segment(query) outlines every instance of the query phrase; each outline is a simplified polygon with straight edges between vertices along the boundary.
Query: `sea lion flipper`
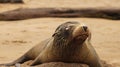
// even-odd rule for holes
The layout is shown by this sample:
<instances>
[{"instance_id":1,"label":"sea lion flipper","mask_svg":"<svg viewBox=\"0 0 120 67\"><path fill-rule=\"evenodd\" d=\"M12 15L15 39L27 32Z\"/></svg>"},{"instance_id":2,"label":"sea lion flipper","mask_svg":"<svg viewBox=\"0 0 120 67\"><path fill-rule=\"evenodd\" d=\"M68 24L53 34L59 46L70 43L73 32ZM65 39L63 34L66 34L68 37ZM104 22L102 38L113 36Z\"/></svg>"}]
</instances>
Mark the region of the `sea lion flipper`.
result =
<instances>
[{"instance_id":1,"label":"sea lion flipper","mask_svg":"<svg viewBox=\"0 0 120 67\"><path fill-rule=\"evenodd\" d=\"M17 64L16 62L15 67L21 67L21 66L18 62Z\"/></svg>"},{"instance_id":2,"label":"sea lion flipper","mask_svg":"<svg viewBox=\"0 0 120 67\"><path fill-rule=\"evenodd\" d=\"M32 66L36 65L41 63L40 62L39 55L33 62L28 65Z\"/></svg>"},{"instance_id":3,"label":"sea lion flipper","mask_svg":"<svg viewBox=\"0 0 120 67\"><path fill-rule=\"evenodd\" d=\"M24 55L22 56L16 60L12 62L3 64L0 64L0 65L11 66L15 65L17 63L22 63L27 60L26 55Z\"/></svg>"}]
</instances>

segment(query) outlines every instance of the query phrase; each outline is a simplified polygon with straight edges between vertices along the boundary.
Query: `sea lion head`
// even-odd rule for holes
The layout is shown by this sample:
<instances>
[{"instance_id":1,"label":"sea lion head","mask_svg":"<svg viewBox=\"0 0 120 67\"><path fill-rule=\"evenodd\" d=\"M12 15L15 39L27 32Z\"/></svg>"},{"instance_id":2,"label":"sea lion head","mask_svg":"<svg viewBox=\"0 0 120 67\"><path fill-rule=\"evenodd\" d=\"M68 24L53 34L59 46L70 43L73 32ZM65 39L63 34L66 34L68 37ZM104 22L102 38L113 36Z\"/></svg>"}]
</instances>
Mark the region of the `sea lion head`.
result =
<instances>
[{"instance_id":1,"label":"sea lion head","mask_svg":"<svg viewBox=\"0 0 120 67\"><path fill-rule=\"evenodd\" d=\"M65 44L66 45L73 41L76 42L82 43L89 37L90 33L88 27L82 23L81 23L74 21L71 21L64 23L58 26L56 30L55 31L55 32L52 37L54 37L54 42L57 42L57 44Z\"/></svg>"}]
</instances>

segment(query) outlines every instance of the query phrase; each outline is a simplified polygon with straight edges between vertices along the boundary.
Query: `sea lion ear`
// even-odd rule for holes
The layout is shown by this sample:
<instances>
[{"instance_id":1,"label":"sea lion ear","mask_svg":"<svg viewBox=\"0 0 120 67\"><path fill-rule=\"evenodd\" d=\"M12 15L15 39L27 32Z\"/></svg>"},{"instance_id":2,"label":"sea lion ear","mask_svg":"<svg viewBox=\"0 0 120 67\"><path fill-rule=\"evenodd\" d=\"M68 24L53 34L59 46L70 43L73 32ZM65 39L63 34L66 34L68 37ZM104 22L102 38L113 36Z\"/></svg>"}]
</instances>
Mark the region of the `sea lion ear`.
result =
<instances>
[{"instance_id":1,"label":"sea lion ear","mask_svg":"<svg viewBox=\"0 0 120 67\"><path fill-rule=\"evenodd\" d=\"M55 33L51 36L54 37L56 33Z\"/></svg>"},{"instance_id":2,"label":"sea lion ear","mask_svg":"<svg viewBox=\"0 0 120 67\"><path fill-rule=\"evenodd\" d=\"M54 37L57 33L56 32L51 36Z\"/></svg>"}]
</instances>

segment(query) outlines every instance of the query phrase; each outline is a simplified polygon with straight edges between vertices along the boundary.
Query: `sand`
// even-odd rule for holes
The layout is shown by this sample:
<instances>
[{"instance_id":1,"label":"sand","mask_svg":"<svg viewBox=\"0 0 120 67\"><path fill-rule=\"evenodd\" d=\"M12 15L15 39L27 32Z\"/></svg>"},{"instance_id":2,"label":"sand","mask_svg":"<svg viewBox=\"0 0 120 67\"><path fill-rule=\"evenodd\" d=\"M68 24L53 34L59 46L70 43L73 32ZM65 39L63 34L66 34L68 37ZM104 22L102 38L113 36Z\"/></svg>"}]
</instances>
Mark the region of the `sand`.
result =
<instances>
[{"instance_id":1,"label":"sand","mask_svg":"<svg viewBox=\"0 0 120 67\"><path fill-rule=\"evenodd\" d=\"M0 63L4 63L12 61L24 54L27 51L35 45L41 41L47 38L51 37L55 29L58 25L67 21L77 21L85 23L91 30L92 32L92 41L91 41L94 47L102 60L104 60L108 63L114 65L114 67L120 67L120 28L120 22L118 19L117 21L113 20L102 19L90 18L35 18L37 19L32 19L16 21L0 21ZM58 0L60 1L54 0L24 0L26 4L0 4L0 12L2 12L15 9L18 8L23 8L21 7L29 8L48 7L70 7L74 8L91 7L99 7L97 8L104 7L112 7L116 8L119 7L120 3L120 0L110 0L112 1L104 0Z\"/></svg>"}]
</instances>

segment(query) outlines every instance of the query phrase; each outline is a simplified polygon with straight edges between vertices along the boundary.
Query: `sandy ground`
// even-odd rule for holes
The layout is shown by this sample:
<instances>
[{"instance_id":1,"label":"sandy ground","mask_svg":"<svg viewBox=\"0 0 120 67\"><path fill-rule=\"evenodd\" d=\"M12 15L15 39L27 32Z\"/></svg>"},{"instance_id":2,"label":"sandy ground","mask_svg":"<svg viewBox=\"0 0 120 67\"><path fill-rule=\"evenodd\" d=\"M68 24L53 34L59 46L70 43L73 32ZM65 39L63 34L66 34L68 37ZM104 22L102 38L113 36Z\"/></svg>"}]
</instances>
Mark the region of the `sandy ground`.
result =
<instances>
[{"instance_id":1,"label":"sandy ground","mask_svg":"<svg viewBox=\"0 0 120 67\"><path fill-rule=\"evenodd\" d=\"M5 63L14 60L22 55L32 47L41 41L51 36L58 25L67 21L77 21L85 23L91 29L92 33L92 43L100 57L102 59L106 61L111 64L115 65L115 67L120 67L120 28L120 21L108 20L104 19L88 18L36 18L38 19L33 19L17 21L0 21L0 63ZM0 4L0 12L6 11L18 8L27 7L25 8L30 8L47 7L70 7L74 8L91 7L119 7L120 3L120 0L110 0L112 1L106 0L58 0L60 1L54 0L25 0L25 3L27 4L13 4L15 5L9 4Z\"/></svg>"}]
</instances>

